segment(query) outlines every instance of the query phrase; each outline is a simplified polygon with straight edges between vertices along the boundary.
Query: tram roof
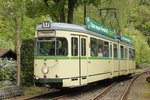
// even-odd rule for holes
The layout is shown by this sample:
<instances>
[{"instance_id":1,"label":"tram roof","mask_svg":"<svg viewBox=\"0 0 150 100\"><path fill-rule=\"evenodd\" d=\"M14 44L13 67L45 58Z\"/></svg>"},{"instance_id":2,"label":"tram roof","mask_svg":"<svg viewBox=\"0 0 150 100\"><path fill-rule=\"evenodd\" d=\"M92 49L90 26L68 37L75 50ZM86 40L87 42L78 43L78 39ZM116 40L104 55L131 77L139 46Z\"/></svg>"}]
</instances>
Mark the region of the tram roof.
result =
<instances>
[{"instance_id":1,"label":"tram roof","mask_svg":"<svg viewBox=\"0 0 150 100\"><path fill-rule=\"evenodd\" d=\"M116 40L103 35L97 33L86 29L85 26L75 25L75 24L61 23L52 22L50 28L44 28L43 29L42 24L38 25L36 29L37 31L40 30L44 30L42 31L47 30L59 30L70 31L79 32L92 35L95 36L100 37L114 41Z\"/></svg>"},{"instance_id":2,"label":"tram roof","mask_svg":"<svg viewBox=\"0 0 150 100\"><path fill-rule=\"evenodd\" d=\"M43 28L42 24L41 24L36 27L36 31L52 30L59 30L70 31L79 32L91 35L99 37L110 40L116 42L119 40L117 39L106 36L103 35L89 30L85 28L87 27L73 24L64 23L52 22L51 21L50 27L46 28ZM130 45L132 44L128 43L126 44L130 44Z\"/></svg>"},{"instance_id":3,"label":"tram roof","mask_svg":"<svg viewBox=\"0 0 150 100\"><path fill-rule=\"evenodd\" d=\"M81 26L73 24L63 23L61 23L51 22L51 26L48 28L44 28L43 29L42 24L38 25L36 29L37 30L62 30L71 31L82 32L87 33L88 32L86 28L85 30L85 26Z\"/></svg>"}]
</instances>

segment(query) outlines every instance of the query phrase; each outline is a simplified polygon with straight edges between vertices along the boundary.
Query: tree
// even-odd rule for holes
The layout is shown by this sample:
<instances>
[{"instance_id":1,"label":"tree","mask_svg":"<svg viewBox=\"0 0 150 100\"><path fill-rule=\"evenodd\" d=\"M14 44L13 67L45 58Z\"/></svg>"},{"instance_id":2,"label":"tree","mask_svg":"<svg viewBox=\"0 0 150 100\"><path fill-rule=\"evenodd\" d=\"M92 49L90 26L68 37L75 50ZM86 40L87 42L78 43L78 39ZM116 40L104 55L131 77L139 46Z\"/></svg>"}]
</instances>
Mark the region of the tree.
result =
<instances>
[{"instance_id":1,"label":"tree","mask_svg":"<svg viewBox=\"0 0 150 100\"><path fill-rule=\"evenodd\" d=\"M55 18L56 21L62 22L66 22L65 10L66 0L53 0L53 3L49 2L51 0L43 0L45 4L49 11L47 11L53 13L50 15L54 17L52 18ZM51 12L52 11L54 12Z\"/></svg>"},{"instance_id":2,"label":"tree","mask_svg":"<svg viewBox=\"0 0 150 100\"><path fill-rule=\"evenodd\" d=\"M101 0L101 7L99 8L104 9L106 10L102 10L102 13L101 11L100 16L102 24L103 24L110 27L114 29L123 28L128 24L128 19L129 21L130 13L131 15L134 9L137 5L138 4L138 0Z\"/></svg>"},{"instance_id":3,"label":"tree","mask_svg":"<svg viewBox=\"0 0 150 100\"><path fill-rule=\"evenodd\" d=\"M150 9L150 5L149 7L150 3L149 0L141 0L141 3L140 1L137 7L135 7L134 11L130 16L129 22L133 24L135 28L136 29L142 32L144 36L145 35L147 38L147 42L150 47L150 16L149 18L150 14L150 11L149 13Z\"/></svg>"},{"instance_id":4,"label":"tree","mask_svg":"<svg viewBox=\"0 0 150 100\"><path fill-rule=\"evenodd\" d=\"M25 9L24 7L26 6L24 6L25 2L24 0L14 0L14 19L15 27L16 41L16 47L17 61L17 85L20 85L20 72L21 68L20 63L21 63L20 58L20 48L21 48L20 33L21 26L23 19L23 17Z\"/></svg>"},{"instance_id":5,"label":"tree","mask_svg":"<svg viewBox=\"0 0 150 100\"><path fill-rule=\"evenodd\" d=\"M68 0L68 16L67 21L68 23L72 23L73 21L73 15L75 6L77 2L77 0Z\"/></svg>"},{"instance_id":6,"label":"tree","mask_svg":"<svg viewBox=\"0 0 150 100\"><path fill-rule=\"evenodd\" d=\"M66 0L53 0L57 6L57 3L59 7L57 8L59 13L59 21L62 22L66 22L65 9Z\"/></svg>"},{"instance_id":7,"label":"tree","mask_svg":"<svg viewBox=\"0 0 150 100\"><path fill-rule=\"evenodd\" d=\"M2 16L3 21L4 19L3 23L4 21L3 25L4 23L4 28L2 33L5 34L4 32L6 32L4 31L8 32L8 36L11 36L12 39L16 40L15 45L17 56L17 85L20 85L20 48L21 46L20 31L22 23L25 10L25 1L23 0L9 0L5 1L1 0L2 3L0 4L2 5L0 11L3 11L1 12Z\"/></svg>"},{"instance_id":8,"label":"tree","mask_svg":"<svg viewBox=\"0 0 150 100\"><path fill-rule=\"evenodd\" d=\"M73 22L74 16L74 12L75 8L79 7L79 6L84 4L84 1L86 1L87 5L92 4L95 6L98 6L99 5L101 0L41 0L43 1L39 0L33 0L31 1L26 1L28 6L27 7L27 16L28 14L30 18L40 17L39 16L43 15L47 16L47 15L54 21L68 23L73 23L74 21Z\"/></svg>"}]
</instances>

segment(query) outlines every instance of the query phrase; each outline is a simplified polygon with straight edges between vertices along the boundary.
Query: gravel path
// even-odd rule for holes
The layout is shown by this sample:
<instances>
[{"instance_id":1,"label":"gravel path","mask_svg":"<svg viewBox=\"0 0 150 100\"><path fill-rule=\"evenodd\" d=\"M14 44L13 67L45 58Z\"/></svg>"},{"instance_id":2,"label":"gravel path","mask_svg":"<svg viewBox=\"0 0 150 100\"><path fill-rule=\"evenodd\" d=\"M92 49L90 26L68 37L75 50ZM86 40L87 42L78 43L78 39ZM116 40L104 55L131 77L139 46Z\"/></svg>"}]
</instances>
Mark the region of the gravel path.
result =
<instances>
[{"instance_id":1,"label":"gravel path","mask_svg":"<svg viewBox=\"0 0 150 100\"><path fill-rule=\"evenodd\" d=\"M71 94L68 96L64 98L58 99L59 100L91 100L100 93L107 87L104 86L94 86L96 87L91 87L91 89L84 89L84 87L82 91L81 89L80 92L75 93ZM116 83L118 84L116 85L111 89L107 95L103 96L100 100L118 100L121 96L126 86L127 86L130 81L131 80L126 80L126 81L119 83L121 82ZM109 80L108 82L110 82Z\"/></svg>"},{"instance_id":2,"label":"gravel path","mask_svg":"<svg viewBox=\"0 0 150 100\"><path fill-rule=\"evenodd\" d=\"M148 74L145 74L137 78L134 82L130 89L130 91L128 95L127 100L150 100L150 83L146 82L146 79L149 75L150 77L150 73L146 73ZM70 94L70 96L65 97L67 98L59 99L60 100L90 100L98 94L102 92L105 88L106 87L90 87L93 88L86 91L86 89L81 90L79 91L83 91L82 92ZM119 81L118 84L113 87L108 93L108 94L105 95L101 98L98 100L119 100L126 87L130 81L131 80L127 80L125 81L120 83Z\"/></svg>"},{"instance_id":3,"label":"gravel path","mask_svg":"<svg viewBox=\"0 0 150 100\"><path fill-rule=\"evenodd\" d=\"M58 100L90 100L90 99L95 97L97 94L102 92L108 85L106 87L100 84L98 87L98 85L94 86L93 84L93 86L89 88L90 87L86 88L88 87L83 88L83 90L78 90L80 91L72 94L71 94L65 98L61 99ZM111 81L107 81L110 82L111 84Z\"/></svg>"},{"instance_id":4,"label":"gravel path","mask_svg":"<svg viewBox=\"0 0 150 100\"><path fill-rule=\"evenodd\" d=\"M126 81L118 83L116 83L118 84L114 86L107 94L103 96L100 100L118 100L122 97L121 96L123 93L125 89L130 81L131 80L126 80Z\"/></svg>"},{"instance_id":5,"label":"gravel path","mask_svg":"<svg viewBox=\"0 0 150 100\"><path fill-rule=\"evenodd\" d=\"M131 88L127 99L130 100L150 100L150 83L146 82L146 79L149 75L150 77L150 73L146 73L148 74L145 74L137 78L135 82L133 84Z\"/></svg>"}]
</instances>

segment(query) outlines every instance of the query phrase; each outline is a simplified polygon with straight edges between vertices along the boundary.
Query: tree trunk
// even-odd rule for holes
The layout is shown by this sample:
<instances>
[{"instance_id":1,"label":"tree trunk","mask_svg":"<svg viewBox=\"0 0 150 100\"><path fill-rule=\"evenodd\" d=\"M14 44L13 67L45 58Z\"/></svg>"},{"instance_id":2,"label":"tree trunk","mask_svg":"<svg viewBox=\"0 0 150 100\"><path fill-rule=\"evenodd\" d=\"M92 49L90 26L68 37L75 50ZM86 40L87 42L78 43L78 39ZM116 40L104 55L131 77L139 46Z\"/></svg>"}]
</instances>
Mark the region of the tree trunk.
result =
<instances>
[{"instance_id":1,"label":"tree trunk","mask_svg":"<svg viewBox=\"0 0 150 100\"><path fill-rule=\"evenodd\" d=\"M15 18L15 23L16 29L15 27L16 39L16 46L17 60L17 85L20 86L20 69L21 71L20 64L20 60L21 62L20 57L20 45L21 47L20 42L20 25L17 18Z\"/></svg>"},{"instance_id":2,"label":"tree trunk","mask_svg":"<svg viewBox=\"0 0 150 100\"><path fill-rule=\"evenodd\" d=\"M14 2L14 18L13 16L14 20L15 27L14 30L15 28L16 42L16 46L17 60L17 78L16 82L17 80L17 85L20 86L20 78L21 66L20 61L21 63L21 58L20 54L22 54L20 52L21 44L20 31L23 18L25 9L25 5L24 7L25 3L25 0L13 0Z\"/></svg>"},{"instance_id":3,"label":"tree trunk","mask_svg":"<svg viewBox=\"0 0 150 100\"><path fill-rule=\"evenodd\" d=\"M78 0L68 0L68 15L67 22L69 23L73 23L73 16L75 5L77 1Z\"/></svg>"},{"instance_id":4,"label":"tree trunk","mask_svg":"<svg viewBox=\"0 0 150 100\"><path fill-rule=\"evenodd\" d=\"M61 4L62 6L61 5L59 12L60 12L59 16L60 14L60 22L64 22L65 23L66 22L65 11L65 6L66 0L63 0L63 4Z\"/></svg>"},{"instance_id":5,"label":"tree trunk","mask_svg":"<svg viewBox=\"0 0 150 100\"><path fill-rule=\"evenodd\" d=\"M58 10L59 14L59 21L62 22L66 22L65 11L65 6L66 0L52 0L54 1L57 6L58 4L59 9L58 7L59 12Z\"/></svg>"},{"instance_id":6,"label":"tree trunk","mask_svg":"<svg viewBox=\"0 0 150 100\"><path fill-rule=\"evenodd\" d=\"M86 0L84 0L84 26L86 23L85 24L86 13Z\"/></svg>"}]
</instances>

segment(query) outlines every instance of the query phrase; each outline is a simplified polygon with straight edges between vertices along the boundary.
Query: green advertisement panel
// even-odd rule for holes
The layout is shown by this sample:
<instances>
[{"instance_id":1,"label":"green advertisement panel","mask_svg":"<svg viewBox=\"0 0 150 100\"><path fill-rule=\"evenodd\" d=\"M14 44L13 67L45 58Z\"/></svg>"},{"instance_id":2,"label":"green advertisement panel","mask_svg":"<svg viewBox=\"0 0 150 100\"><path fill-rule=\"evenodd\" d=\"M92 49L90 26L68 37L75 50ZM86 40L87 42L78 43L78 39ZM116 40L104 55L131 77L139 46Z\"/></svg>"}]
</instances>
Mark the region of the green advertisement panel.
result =
<instances>
[{"instance_id":1,"label":"green advertisement panel","mask_svg":"<svg viewBox=\"0 0 150 100\"><path fill-rule=\"evenodd\" d=\"M94 32L107 36L113 38L115 38L115 31L99 23L94 20L89 18L88 16L86 19L86 29L87 29Z\"/></svg>"}]
</instances>

